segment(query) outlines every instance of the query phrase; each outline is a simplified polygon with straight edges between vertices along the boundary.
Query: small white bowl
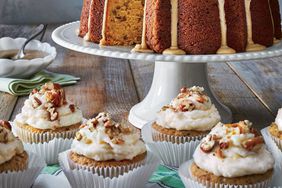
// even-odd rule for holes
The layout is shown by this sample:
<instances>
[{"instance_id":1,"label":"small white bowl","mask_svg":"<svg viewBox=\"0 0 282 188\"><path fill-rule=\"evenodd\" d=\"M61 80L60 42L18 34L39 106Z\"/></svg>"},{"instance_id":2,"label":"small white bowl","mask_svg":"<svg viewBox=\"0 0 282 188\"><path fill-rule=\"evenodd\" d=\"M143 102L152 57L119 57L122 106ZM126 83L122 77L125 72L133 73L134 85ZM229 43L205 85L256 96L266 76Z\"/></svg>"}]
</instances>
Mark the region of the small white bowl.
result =
<instances>
[{"instance_id":1,"label":"small white bowl","mask_svg":"<svg viewBox=\"0 0 282 188\"><path fill-rule=\"evenodd\" d=\"M11 78L27 78L34 74L39 72L44 69L49 65L50 65L55 58L57 53L56 54L56 49L49 44L47 43L43 43L37 40L33 40L26 46L25 50L39 50L50 54L43 58L38 58L30 60L21 59L21 60L0 59L0 77ZM26 40L25 38L18 38L14 39L9 37L2 37L4 38L0 38L0 51L5 50L19 49L23 44Z\"/></svg>"}]
</instances>

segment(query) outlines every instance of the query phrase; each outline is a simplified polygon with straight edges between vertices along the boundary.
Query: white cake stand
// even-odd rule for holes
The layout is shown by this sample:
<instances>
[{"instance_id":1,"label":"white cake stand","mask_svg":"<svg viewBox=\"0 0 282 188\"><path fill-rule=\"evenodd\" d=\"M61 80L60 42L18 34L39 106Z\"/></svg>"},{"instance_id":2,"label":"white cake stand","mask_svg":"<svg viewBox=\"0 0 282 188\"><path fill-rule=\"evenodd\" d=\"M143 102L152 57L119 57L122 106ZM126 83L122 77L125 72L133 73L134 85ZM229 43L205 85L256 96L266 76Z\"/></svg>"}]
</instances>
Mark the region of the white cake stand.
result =
<instances>
[{"instance_id":1,"label":"white cake stand","mask_svg":"<svg viewBox=\"0 0 282 188\"><path fill-rule=\"evenodd\" d=\"M101 47L97 44L86 42L81 38L76 35L76 31L79 27L79 22L74 22L58 27L52 34L52 39L58 44L66 48L76 51L89 54L108 57L126 59L139 60L155 62L155 67L152 85L148 94L143 101L131 108L129 116L129 121L136 127L140 128L145 124L155 119L156 112L160 110L163 105L167 104L178 94L181 87L197 85L205 88L206 93L210 96L212 101L220 112L223 122L232 122L232 114L229 108L222 104L213 93L210 87L207 77L207 62L215 62L238 61L254 59L258 59L274 57L282 55L282 44L280 43L269 48L263 51L257 52L240 53L228 55L165 55L157 54L135 53L131 53L131 47Z\"/></svg>"}]
</instances>

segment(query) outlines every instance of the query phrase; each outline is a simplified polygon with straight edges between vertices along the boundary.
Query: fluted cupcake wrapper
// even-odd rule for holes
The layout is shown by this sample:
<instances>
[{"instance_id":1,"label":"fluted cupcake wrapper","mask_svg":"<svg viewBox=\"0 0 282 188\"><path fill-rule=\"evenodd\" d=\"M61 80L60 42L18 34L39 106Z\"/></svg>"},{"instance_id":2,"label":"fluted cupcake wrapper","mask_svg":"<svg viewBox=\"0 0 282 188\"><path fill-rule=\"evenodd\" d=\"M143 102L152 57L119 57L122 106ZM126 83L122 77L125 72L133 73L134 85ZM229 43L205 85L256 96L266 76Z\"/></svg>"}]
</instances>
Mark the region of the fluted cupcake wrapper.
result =
<instances>
[{"instance_id":1,"label":"fluted cupcake wrapper","mask_svg":"<svg viewBox=\"0 0 282 188\"><path fill-rule=\"evenodd\" d=\"M24 143L24 146L25 150L33 152L37 154L45 160L48 165L58 163L58 157L59 153L60 153L67 150L71 148L71 146L73 139L54 138L54 139L48 142L41 143L35 144L37 143Z\"/></svg>"},{"instance_id":2,"label":"fluted cupcake wrapper","mask_svg":"<svg viewBox=\"0 0 282 188\"><path fill-rule=\"evenodd\" d=\"M74 170L72 167L68 156L70 151L67 151L60 154L59 157L60 166L61 166L66 176L69 181L71 186L74 188L88 187L103 188L115 187L116 188L127 188L138 187L143 188L145 184L156 168L160 162L158 158L149 152L148 151L147 156L144 162L141 166L136 167L128 172L113 178L100 176L87 169L75 168ZM113 168L101 168L100 171L114 172Z\"/></svg>"},{"instance_id":3,"label":"fluted cupcake wrapper","mask_svg":"<svg viewBox=\"0 0 282 188\"><path fill-rule=\"evenodd\" d=\"M270 151L275 159L275 165L280 168L282 167L282 152L280 148L279 149L279 144L277 142L279 141L275 141L275 137L272 136L268 131L268 127L263 129L262 128L261 132L263 136L267 146Z\"/></svg>"},{"instance_id":4,"label":"fluted cupcake wrapper","mask_svg":"<svg viewBox=\"0 0 282 188\"><path fill-rule=\"evenodd\" d=\"M167 141L153 141L153 135L151 125L151 123L144 125L141 131L142 138L150 150L152 151L162 160L163 164L174 167L178 167L187 160L192 159L194 151L200 143L200 140L190 141L183 143L180 144L174 143Z\"/></svg>"},{"instance_id":5,"label":"fluted cupcake wrapper","mask_svg":"<svg viewBox=\"0 0 282 188\"><path fill-rule=\"evenodd\" d=\"M264 181L256 183L257 184L241 185L229 185L218 183L214 183L207 181L202 181L196 178L192 177L191 172L190 174L190 169L193 162L193 160L190 160L190 161L183 163L180 167L178 171L180 177L182 181L186 188L216 188L214 187L219 188L266 188L270 187L272 179L273 178L270 178Z\"/></svg>"},{"instance_id":6,"label":"fluted cupcake wrapper","mask_svg":"<svg viewBox=\"0 0 282 188\"><path fill-rule=\"evenodd\" d=\"M158 141L165 141L175 143L179 143L177 144L184 143L193 141L197 141L200 140L206 136L207 134L196 136L178 136L168 135L161 133L156 130L152 128L151 127L152 136L153 140Z\"/></svg>"},{"instance_id":7,"label":"fluted cupcake wrapper","mask_svg":"<svg viewBox=\"0 0 282 188\"><path fill-rule=\"evenodd\" d=\"M69 139L74 138L76 133L79 129L74 129L66 131L54 133L52 132L38 133L29 131L18 126L17 123L13 123L12 126L15 132L15 133L23 142L28 143L41 143L48 142L54 139L55 138L62 138Z\"/></svg>"},{"instance_id":8,"label":"fluted cupcake wrapper","mask_svg":"<svg viewBox=\"0 0 282 188\"><path fill-rule=\"evenodd\" d=\"M114 178L112 177L117 177L120 175L122 175L129 171L138 167L144 165L146 158L143 159L145 160L138 161L134 163L126 165L113 167L87 167L89 166L82 165L75 163L71 160L69 160L69 164L71 169L79 169L86 170L99 175L100 176Z\"/></svg>"},{"instance_id":9,"label":"fluted cupcake wrapper","mask_svg":"<svg viewBox=\"0 0 282 188\"><path fill-rule=\"evenodd\" d=\"M34 182L35 180L39 175L42 170L46 165L42 158L35 154L31 152L28 152L29 157L28 166L27 170L16 172L0 173L0 187L3 188L30 188Z\"/></svg>"}]
</instances>

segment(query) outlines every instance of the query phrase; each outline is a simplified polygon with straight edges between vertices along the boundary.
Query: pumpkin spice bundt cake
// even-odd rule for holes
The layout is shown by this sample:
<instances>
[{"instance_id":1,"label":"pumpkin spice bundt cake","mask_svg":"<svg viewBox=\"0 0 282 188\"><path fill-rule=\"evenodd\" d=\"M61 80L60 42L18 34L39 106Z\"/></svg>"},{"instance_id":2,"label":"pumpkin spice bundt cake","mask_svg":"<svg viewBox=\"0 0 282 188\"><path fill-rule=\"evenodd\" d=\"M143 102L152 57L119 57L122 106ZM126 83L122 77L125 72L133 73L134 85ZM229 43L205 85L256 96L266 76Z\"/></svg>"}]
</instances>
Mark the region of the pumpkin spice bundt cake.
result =
<instances>
[{"instance_id":1,"label":"pumpkin spice bundt cake","mask_svg":"<svg viewBox=\"0 0 282 188\"><path fill-rule=\"evenodd\" d=\"M132 52L150 52L179 55L184 54L229 54L248 51L260 51L278 42L281 37L281 20L278 0L176 0L95 0L84 0L80 23L79 36L84 37L85 40L105 45L132 45L137 44Z\"/></svg>"}]
</instances>

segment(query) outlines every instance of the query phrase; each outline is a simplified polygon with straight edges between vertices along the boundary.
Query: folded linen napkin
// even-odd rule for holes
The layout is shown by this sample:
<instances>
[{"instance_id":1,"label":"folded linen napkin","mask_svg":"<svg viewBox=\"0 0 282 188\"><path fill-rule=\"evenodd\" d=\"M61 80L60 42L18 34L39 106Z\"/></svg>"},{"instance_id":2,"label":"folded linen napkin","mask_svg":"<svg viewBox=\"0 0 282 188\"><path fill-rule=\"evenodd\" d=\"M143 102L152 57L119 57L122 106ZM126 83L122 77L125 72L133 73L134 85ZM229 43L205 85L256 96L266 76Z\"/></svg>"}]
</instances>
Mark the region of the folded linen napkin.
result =
<instances>
[{"instance_id":1,"label":"folded linen napkin","mask_svg":"<svg viewBox=\"0 0 282 188\"><path fill-rule=\"evenodd\" d=\"M81 79L80 78L69 75L64 74L54 73L44 70L34 75L32 78L28 79L22 79L4 78L0 78L0 91L6 92L11 94L14 95L19 96L28 95L34 88L38 88L45 83L50 81L62 85L69 85L77 83L77 81Z\"/></svg>"}]
</instances>

